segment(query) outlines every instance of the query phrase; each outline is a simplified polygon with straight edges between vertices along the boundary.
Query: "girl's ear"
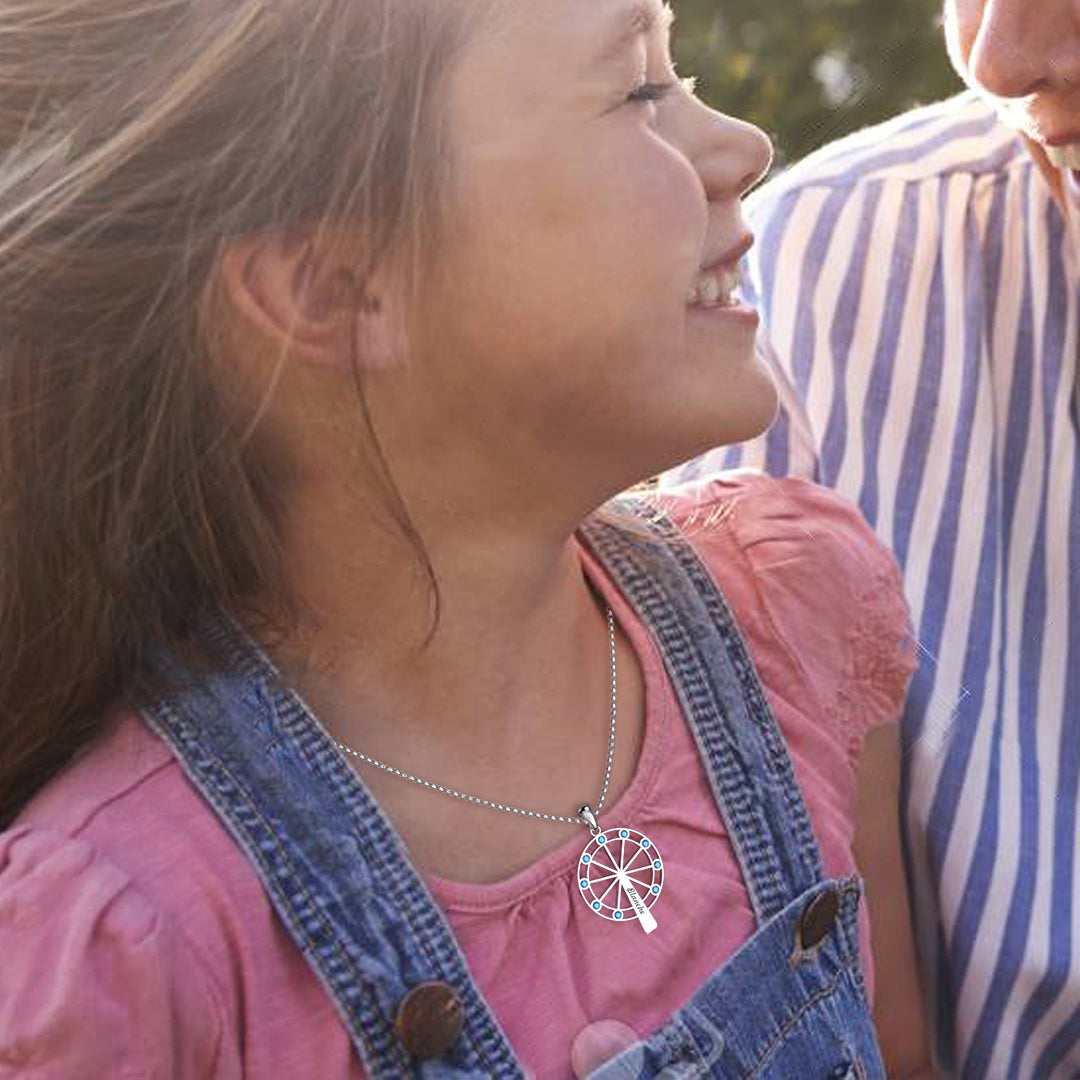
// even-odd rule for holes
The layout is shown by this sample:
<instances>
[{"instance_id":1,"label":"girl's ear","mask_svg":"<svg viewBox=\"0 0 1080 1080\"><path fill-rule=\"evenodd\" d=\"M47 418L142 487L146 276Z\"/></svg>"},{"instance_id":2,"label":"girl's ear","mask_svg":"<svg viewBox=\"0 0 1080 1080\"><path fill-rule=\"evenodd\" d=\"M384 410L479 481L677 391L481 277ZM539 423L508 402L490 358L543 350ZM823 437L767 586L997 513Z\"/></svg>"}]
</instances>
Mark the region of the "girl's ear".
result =
<instances>
[{"instance_id":1,"label":"girl's ear","mask_svg":"<svg viewBox=\"0 0 1080 1080\"><path fill-rule=\"evenodd\" d=\"M221 271L223 285L235 309L273 342L287 343L290 356L324 367L344 366L349 363L354 352L361 369L384 369L405 361L405 332L400 294L387 275L377 273L361 284L357 256L343 243L326 238L317 243L313 235L296 232L286 235L268 234L245 237L231 243L223 251Z\"/></svg>"}]
</instances>

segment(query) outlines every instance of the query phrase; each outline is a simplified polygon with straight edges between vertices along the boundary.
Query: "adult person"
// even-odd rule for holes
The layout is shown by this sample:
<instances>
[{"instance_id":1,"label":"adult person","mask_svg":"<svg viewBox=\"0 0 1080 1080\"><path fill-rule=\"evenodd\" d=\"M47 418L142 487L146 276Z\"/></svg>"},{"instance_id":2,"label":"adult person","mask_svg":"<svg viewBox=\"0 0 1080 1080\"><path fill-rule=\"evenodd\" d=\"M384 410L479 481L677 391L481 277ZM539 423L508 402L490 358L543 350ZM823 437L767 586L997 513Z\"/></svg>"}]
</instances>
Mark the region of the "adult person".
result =
<instances>
[{"instance_id":1,"label":"adult person","mask_svg":"<svg viewBox=\"0 0 1080 1080\"><path fill-rule=\"evenodd\" d=\"M718 482L646 505L618 493L714 444L753 436L775 417L776 388L755 357L757 313L729 305L724 282L749 243L740 198L767 168L771 147L758 129L706 107L672 71L666 13L657 0L306 0L299 4L28 3L1 6L0 414L0 1073L64 1080L166 1075L181 1080L396 1080L405 1076L561 1080L577 1077L925 1080L927 1055L895 815L878 791L897 782L896 719L915 660L897 563L850 504L812 483ZM70 131L138 71L148 79L94 135Z\"/></svg>"},{"instance_id":2,"label":"adult person","mask_svg":"<svg viewBox=\"0 0 1080 1080\"><path fill-rule=\"evenodd\" d=\"M738 465L811 477L855 502L902 563L923 658L903 713L903 818L924 980L930 999L935 1051L941 1066L964 1078L1065 1078L1080 1074L1080 867L1076 810L1080 797L1080 479L1077 438L1077 339L1080 254L1080 43L1080 9L1071 0L948 0L944 15L949 56L970 89L828 145L753 194L747 207L760 240L747 261L746 291L763 313L762 347L783 389L781 415L767 434L740 446L718 449L664 477L667 483Z\"/></svg>"}]
</instances>

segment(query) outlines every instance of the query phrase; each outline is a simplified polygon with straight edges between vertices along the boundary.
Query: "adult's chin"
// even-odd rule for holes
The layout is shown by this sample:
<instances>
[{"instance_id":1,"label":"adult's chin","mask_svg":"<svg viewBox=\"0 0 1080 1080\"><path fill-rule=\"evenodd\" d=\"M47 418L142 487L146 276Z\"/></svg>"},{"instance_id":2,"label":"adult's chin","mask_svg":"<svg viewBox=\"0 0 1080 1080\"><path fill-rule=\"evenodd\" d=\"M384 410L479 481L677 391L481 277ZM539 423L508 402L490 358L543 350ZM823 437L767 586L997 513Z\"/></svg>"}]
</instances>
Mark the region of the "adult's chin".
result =
<instances>
[{"instance_id":1,"label":"adult's chin","mask_svg":"<svg viewBox=\"0 0 1080 1080\"><path fill-rule=\"evenodd\" d=\"M1024 143L1056 201L1065 215L1070 235L1076 240L1080 240L1080 171L1056 168L1050 161L1043 146L1023 134Z\"/></svg>"}]
</instances>

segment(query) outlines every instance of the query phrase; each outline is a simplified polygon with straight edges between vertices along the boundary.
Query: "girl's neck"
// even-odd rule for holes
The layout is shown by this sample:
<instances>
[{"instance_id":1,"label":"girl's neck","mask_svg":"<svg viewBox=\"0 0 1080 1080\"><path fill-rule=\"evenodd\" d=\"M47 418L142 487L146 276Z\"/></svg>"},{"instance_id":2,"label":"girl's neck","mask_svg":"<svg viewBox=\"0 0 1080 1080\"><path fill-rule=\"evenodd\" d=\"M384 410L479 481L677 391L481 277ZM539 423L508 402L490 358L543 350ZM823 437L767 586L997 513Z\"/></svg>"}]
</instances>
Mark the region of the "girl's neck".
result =
<instances>
[{"instance_id":1,"label":"girl's neck","mask_svg":"<svg viewBox=\"0 0 1080 1080\"><path fill-rule=\"evenodd\" d=\"M308 518L293 534L291 583L318 617L270 653L286 679L309 702L334 737L379 759L382 750L392 761L403 741L424 743L445 755L496 762L514 760L544 731L587 708L599 716L610 693L610 671L605 608L587 583L573 539L547 546L477 524L472 534L425 541L439 584L439 622L429 645L421 647L431 624L431 591L413 550L386 529L331 527Z\"/></svg>"}]
</instances>

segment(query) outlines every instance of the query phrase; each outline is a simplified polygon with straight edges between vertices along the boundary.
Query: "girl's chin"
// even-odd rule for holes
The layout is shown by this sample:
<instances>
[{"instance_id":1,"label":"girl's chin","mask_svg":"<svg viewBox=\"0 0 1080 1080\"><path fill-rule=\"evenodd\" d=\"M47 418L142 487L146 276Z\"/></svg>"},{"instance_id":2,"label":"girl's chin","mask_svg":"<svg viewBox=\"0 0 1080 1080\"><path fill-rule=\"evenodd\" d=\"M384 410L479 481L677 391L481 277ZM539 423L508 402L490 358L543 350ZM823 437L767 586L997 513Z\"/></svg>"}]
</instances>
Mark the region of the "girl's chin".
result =
<instances>
[{"instance_id":1,"label":"girl's chin","mask_svg":"<svg viewBox=\"0 0 1080 1080\"><path fill-rule=\"evenodd\" d=\"M717 400L718 411L701 429L701 447L692 456L723 446L727 446L756 439L764 434L773 424L779 415L780 403L779 394L768 375L762 375L761 385L744 386L738 395L730 393Z\"/></svg>"}]
</instances>

